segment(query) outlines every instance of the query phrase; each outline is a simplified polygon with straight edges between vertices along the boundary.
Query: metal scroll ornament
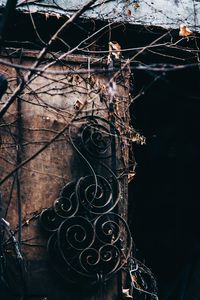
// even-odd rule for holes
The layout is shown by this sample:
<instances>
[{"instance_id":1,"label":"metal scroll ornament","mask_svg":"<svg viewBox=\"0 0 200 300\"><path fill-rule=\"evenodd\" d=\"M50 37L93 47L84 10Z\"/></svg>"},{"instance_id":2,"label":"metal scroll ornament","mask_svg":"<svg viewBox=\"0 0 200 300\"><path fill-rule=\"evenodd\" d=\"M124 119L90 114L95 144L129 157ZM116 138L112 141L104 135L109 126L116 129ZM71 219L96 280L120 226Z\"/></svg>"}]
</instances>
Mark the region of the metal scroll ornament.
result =
<instances>
[{"instance_id":1,"label":"metal scroll ornament","mask_svg":"<svg viewBox=\"0 0 200 300\"><path fill-rule=\"evenodd\" d=\"M75 181L67 183L61 191L59 196L50 208L43 211L40 216L40 221L44 230L49 233L48 246L48 251L55 270L59 273L62 278L72 283L87 284L91 286L108 279L123 267L129 257L131 248L131 239L129 229L126 222L118 213L117 205L120 198L120 186L113 170L109 169L109 163L113 154L111 149L114 141L117 146L118 134L113 124L99 117L90 116L78 120L80 127L74 138L69 130L71 142L74 148L85 162L87 166L86 170L88 174L79 178Z\"/></svg>"}]
</instances>

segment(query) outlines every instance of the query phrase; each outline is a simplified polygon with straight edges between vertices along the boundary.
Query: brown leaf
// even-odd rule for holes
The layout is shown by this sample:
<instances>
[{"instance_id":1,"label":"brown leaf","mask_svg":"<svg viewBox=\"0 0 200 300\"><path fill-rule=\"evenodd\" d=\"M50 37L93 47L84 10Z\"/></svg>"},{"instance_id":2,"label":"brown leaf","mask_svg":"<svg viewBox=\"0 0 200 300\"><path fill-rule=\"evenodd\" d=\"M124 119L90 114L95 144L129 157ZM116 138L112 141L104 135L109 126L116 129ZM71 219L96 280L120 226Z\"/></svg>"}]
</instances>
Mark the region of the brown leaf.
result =
<instances>
[{"instance_id":1,"label":"brown leaf","mask_svg":"<svg viewBox=\"0 0 200 300\"><path fill-rule=\"evenodd\" d=\"M137 9L141 6L140 5L137 1L135 4L134 2L134 8Z\"/></svg>"},{"instance_id":2,"label":"brown leaf","mask_svg":"<svg viewBox=\"0 0 200 300\"><path fill-rule=\"evenodd\" d=\"M131 182L136 174L135 171L129 171L128 176L128 183Z\"/></svg>"},{"instance_id":3,"label":"brown leaf","mask_svg":"<svg viewBox=\"0 0 200 300\"><path fill-rule=\"evenodd\" d=\"M180 24L180 27L179 36L186 37L193 35L193 32L185 25L187 24Z\"/></svg>"},{"instance_id":4,"label":"brown leaf","mask_svg":"<svg viewBox=\"0 0 200 300\"><path fill-rule=\"evenodd\" d=\"M130 16L132 15L132 13L130 9L127 10L127 15Z\"/></svg>"},{"instance_id":5,"label":"brown leaf","mask_svg":"<svg viewBox=\"0 0 200 300\"><path fill-rule=\"evenodd\" d=\"M79 110L83 104L80 100L77 100L75 104L74 103L74 108L75 110Z\"/></svg>"}]
</instances>

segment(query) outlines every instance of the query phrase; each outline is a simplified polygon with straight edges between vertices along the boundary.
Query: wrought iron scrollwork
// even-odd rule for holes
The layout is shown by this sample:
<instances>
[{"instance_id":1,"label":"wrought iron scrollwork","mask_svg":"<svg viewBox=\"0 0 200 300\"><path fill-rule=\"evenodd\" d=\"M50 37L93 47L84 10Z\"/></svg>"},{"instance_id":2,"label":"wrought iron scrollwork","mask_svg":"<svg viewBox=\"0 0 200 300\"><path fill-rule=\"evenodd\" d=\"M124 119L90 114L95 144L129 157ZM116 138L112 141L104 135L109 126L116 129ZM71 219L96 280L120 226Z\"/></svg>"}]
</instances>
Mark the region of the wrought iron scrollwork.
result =
<instances>
[{"instance_id":1,"label":"wrought iron scrollwork","mask_svg":"<svg viewBox=\"0 0 200 300\"><path fill-rule=\"evenodd\" d=\"M48 251L56 271L64 278L70 282L76 283L78 281L84 284L95 284L102 280L107 280L114 274L123 267L130 255L131 247L131 238L129 229L125 220L118 214L117 207L120 197L120 185L115 173L109 166L110 159L113 154L111 146L114 140L118 145L118 132L112 123L107 121L102 118L93 116L87 116L75 121L80 124L78 131L73 138L69 130L71 142L78 154L83 158L87 165L90 173L66 184L61 191L59 197L55 201L52 207L43 211L40 216L40 221L44 229L49 232Z\"/></svg>"},{"instance_id":2,"label":"wrought iron scrollwork","mask_svg":"<svg viewBox=\"0 0 200 300\"><path fill-rule=\"evenodd\" d=\"M69 182L71 183L67 183L61 191L60 196L54 203L54 210L58 216L65 218L70 217L75 215L78 210L79 206L79 203L75 193L75 189L76 183L74 182Z\"/></svg>"},{"instance_id":3,"label":"wrought iron scrollwork","mask_svg":"<svg viewBox=\"0 0 200 300\"><path fill-rule=\"evenodd\" d=\"M106 159L112 156L113 155L112 153L111 146L113 139L118 145L119 135L118 131L116 128L113 124L113 123L106 120L100 117L96 116L88 116L80 119L78 120L82 121L86 120L86 121L82 126L80 132L81 140L82 144L82 148L89 156L100 159Z\"/></svg>"},{"instance_id":4,"label":"wrought iron scrollwork","mask_svg":"<svg viewBox=\"0 0 200 300\"><path fill-rule=\"evenodd\" d=\"M96 182L93 181L93 177L94 176L90 175L89 176L83 177L78 180L76 187L76 196L79 201L79 203L91 213L96 214L102 214L111 211L117 203L118 199L117 197L117 199L113 197L113 189L110 182L107 179L100 175L96 175Z\"/></svg>"},{"instance_id":5,"label":"wrought iron scrollwork","mask_svg":"<svg viewBox=\"0 0 200 300\"><path fill-rule=\"evenodd\" d=\"M57 230L62 221L62 220L56 213L53 208L49 208L44 210L43 210L40 215L40 222L44 230L46 230L48 232L53 232Z\"/></svg>"}]
</instances>

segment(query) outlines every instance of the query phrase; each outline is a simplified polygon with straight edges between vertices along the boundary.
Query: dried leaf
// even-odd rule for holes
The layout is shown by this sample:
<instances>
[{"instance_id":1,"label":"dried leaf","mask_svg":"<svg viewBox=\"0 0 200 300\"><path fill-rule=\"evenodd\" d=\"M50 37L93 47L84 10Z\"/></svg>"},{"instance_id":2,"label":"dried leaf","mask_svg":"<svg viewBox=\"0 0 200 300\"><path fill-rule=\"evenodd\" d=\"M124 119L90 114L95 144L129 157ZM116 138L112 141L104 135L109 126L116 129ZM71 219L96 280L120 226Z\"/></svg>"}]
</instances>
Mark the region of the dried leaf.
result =
<instances>
[{"instance_id":1,"label":"dried leaf","mask_svg":"<svg viewBox=\"0 0 200 300\"><path fill-rule=\"evenodd\" d=\"M74 108L75 110L79 110L83 104L80 100L77 100L75 104L74 103Z\"/></svg>"},{"instance_id":2,"label":"dried leaf","mask_svg":"<svg viewBox=\"0 0 200 300\"><path fill-rule=\"evenodd\" d=\"M49 13L46 12L45 15L46 21L49 17Z\"/></svg>"},{"instance_id":3,"label":"dried leaf","mask_svg":"<svg viewBox=\"0 0 200 300\"><path fill-rule=\"evenodd\" d=\"M58 13L55 14L55 15L57 19L60 19L61 15Z\"/></svg>"},{"instance_id":4,"label":"dried leaf","mask_svg":"<svg viewBox=\"0 0 200 300\"><path fill-rule=\"evenodd\" d=\"M116 59L120 59L121 57L121 45L116 41L110 41L109 44L109 56L114 56L115 58Z\"/></svg>"},{"instance_id":5,"label":"dried leaf","mask_svg":"<svg viewBox=\"0 0 200 300\"><path fill-rule=\"evenodd\" d=\"M69 81L70 83L73 81L73 77L74 76L71 75L67 76L68 83Z\"/></svg>"},{"instance_id":6,"label":"dried leaf","mask_svg":"<svg viewBox=\"0 0 200 300\"><path fill-rule=\"evenodd\" d=\"M186 37L193 35L193 32L185 25L187 24L180 24L180 27L179 36Z\"/></svg>"},{"instance_id":7,"label":"dried leaf","mask_svg":"<svg viewBox=\"0 0 200 300\"><path fill-rule=\"evenodd\" d=\"M127 15L130 16L132 15L132 13L130 9L127 10Z\"/></svg>"},{"instance_id":8,"label":"dried leaf","mask_svg":"<svg viewBox=\"0 0 200 300\"><path fill-rule=\"evenodd\" d=\"M130 294L130 290L128 289L122 289L122 293L123 299L133 299L133 298Z\"/></svg>"},{"instance_id":9,"label":"dried leaf","mask_svg":"<svg viewBox=\"0 0 200 300\"><path fill-rule=\"evenodd\" d=\"M138 284L137 280L137 276L133 274L131 276L132 283L133 282L136 287L136 288L141 289L142 289L140 285Z\"/></svg>"},{"instance_id":10,"label":"dried leaf","mask_svg":"<svg viewBox=\"0 0 200 300\"><path fill-rule=\"evenodd\" d=\"M131 182L136 174L135 171L129 171L128 176L128 183Z\"/></svg>"},{"instance_id":11,"label":"dried leaf","mask_svg":"<svg viewBox=\"0 0 200 300\"><path fill-rule=\"evenodd\" d=\"M141 6L140 5L137 1L135 4L134 2L134 8L137 9Z\"/></svg>"}]
</instances>

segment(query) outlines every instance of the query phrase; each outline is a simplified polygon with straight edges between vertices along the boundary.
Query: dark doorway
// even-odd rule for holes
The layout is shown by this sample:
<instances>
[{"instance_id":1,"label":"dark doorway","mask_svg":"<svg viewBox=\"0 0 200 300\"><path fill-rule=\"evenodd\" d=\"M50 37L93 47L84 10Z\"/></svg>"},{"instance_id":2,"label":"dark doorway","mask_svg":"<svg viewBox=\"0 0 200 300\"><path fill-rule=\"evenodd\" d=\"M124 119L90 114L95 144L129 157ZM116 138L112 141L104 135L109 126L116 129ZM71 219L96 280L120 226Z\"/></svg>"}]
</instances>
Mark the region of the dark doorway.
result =
<instances>
[{"instance_id":1,"label":"dark doorway","mask_svg":"<svg viewBox=\"0 0 200 300\"><path fill-rule=\"evenodd\" d=\"M157 278L159 293L159 299L166 300L187 300L200 299L200 267L197 267L200 260L200 131L200 72L198 68L188 68L183 70L164 73L166 74L147 72L136 72L134 81L135 85L135 95L143 89L144 93L133 105L131 111L132 124L140 133L146 136L146 145L140 146L134 146L134 152L137 164L135 177L129 187L129 220L132 234L138 250L136 255L149 266Z\"/></svg>"}]
</instances>

